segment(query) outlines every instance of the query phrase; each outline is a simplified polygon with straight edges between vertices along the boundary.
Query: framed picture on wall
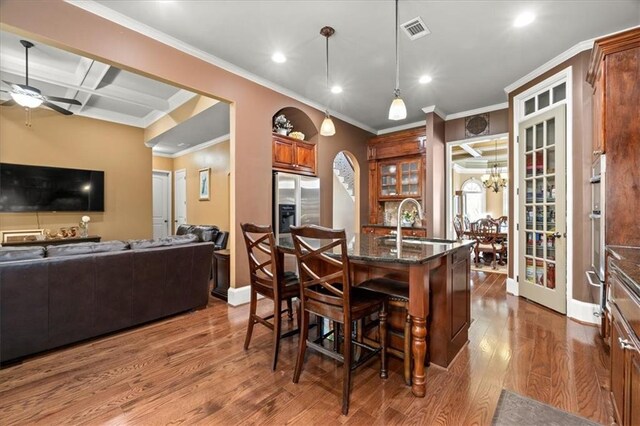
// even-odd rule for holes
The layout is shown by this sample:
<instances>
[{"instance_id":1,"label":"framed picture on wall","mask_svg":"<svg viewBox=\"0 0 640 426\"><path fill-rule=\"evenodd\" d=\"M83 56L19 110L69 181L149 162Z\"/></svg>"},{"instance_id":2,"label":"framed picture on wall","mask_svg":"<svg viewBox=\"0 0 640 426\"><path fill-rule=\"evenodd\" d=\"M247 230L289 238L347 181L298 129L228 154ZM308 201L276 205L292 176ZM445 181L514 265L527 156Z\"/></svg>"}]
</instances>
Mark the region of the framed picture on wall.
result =
<instances>
[{"instance_id":1,"label":"framed picture on wall","mask_svg":"<svg viewBox=\"0 0 640 426\"><path fill-rule=\"evenodd\" d=\"M210 168L204 168L199 170L199 200L210 200Z\"/></svg>"},{"instance_id":2,"label":"framed picture on wall","mask_svg":"<svg viewBox=\"0 0 640 426\"><path fill-rule=\"evenodd\" d=\"M43 239L43 229L36 229L34 230L23 230L5 231L1 232L1 243L14 243L34 241Z\"/></svg>"}]
</instances>

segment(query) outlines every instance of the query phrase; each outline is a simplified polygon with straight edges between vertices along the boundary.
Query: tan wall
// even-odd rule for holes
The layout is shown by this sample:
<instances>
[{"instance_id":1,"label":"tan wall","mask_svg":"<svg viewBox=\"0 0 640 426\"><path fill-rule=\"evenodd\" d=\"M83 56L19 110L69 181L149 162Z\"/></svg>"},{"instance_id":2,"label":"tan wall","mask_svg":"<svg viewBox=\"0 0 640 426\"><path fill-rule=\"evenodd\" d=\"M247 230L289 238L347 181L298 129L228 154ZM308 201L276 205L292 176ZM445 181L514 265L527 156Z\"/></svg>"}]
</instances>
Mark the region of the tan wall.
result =
<instances>
[{"instance_id":1,"label":"tan wall","mask_svg":"<svg viewBox=\"0 0 640 426\"><path fill-rule=\"evenodd\" d=\"M173 166L174 162L173 158L157 156L153 155L152 158L152 169L155 170L169 171L173 171Z\"/></svg>"},{"instance_id":2,"label":"tan wall","mask_svg":"<svg viewBox=\"0 0 640 426\"><path fill-rule=\"evenodd\" d=\"M492 190L486 190L486 213L488 214L493 218L497 218L504 215L505 217L509 213L503 210L503 188L500 192L496 193ZM463 183L469 179L474 178L481 181L482 173L475 174L467 173L460 173L453 171L453 191L461 191ZM452 199L453 193L450 198Z\"/></svg>"},{"instance_id":3,"label":"tan wall","mask_svg":"<svg viewBox=\"0 0 640 426\"><path fill-rule=\"evenodd\" d=\"M230 169L230 141L225 141L192 153L174 159L174 170L186 169L187 195L187 223L194 224L205 224L216 225L222 230L228 231L230 227L229 177ZM199 172L200 168L210 168L210 200L199 200Z\"/></svg>"},{"instance_id":4,"label":"tan wall","mask_svg":"<svg viewBox=\"0 0 640 426\"><path fill-rule=\"evenodd\" d=\"M508 116L509 110L505 108L503 109L489 112L489 124L488 135L494 135L508 132ZM445 128L446 142L457 141L467 139L465 136L465 119L468 117L462 117L457 119L446 121Z\"/></svg>"},{"instance_id":5,"label":"tan wall","mask_svg":"<svg viewBox=\"0 0 640 426\"><path fill-rule=\"evenodd\" d=\"M143 129L77 116L66 117L54 112L41 108L32 111L32 128L24 126L25 112L19 108L0 108L0 162L98 170L105 171L105 209L103 213L91 212L90 234L102 236L103 240L150 238L152 234L151 167L151 150L143 145ZM54 231L61 227L76 226L83 215L88 213L75 212L53 213L39 213L40 227ZM0 229L37 229L36 213L1 213L0 218Z\"/></svg>"},{"instance_id":6,"label":"tan wall","mask_svg":"<svg viewBox=\"0 0 640 426\"><path fill-rule=\"evenodd\" d=\"M426 116L426 177L426 202L423 203L424 207L425 225L427 229L427 235L435 237L446 238L445 209L446 204L445 187L445 145L444 140L445 136L445 121L435 113L428 113Z\"/></svg>"},{"instance_id":7,"label":"tan wall","mask_svg":"<svg viewBox=\"0 0 640 426\"><path fill-rule=\"evenodd\" d=\"M60 0L50 0L44 8L40 2L21 2L13 1L0 3L0 28L45 43L95 59L205 95L231 102L231 220L230 224L231 272L231 285L235 287L249 284L248 266L242 236L239 230L239 222L271 223L271 119L274 113L287 106L293 106L305 112L318 129L324 117L323 111L318 110L185 53ZM366 163L366 143L372 134L334 118L337 134L332 137L318 137L318 162L321 185L321 223L331 225L332 205L332 160L339 151L347 150L353 153L362 168ZM368 193L367 179L362 179L360 186L360 214L362 223L366 222Z\"/></svg>"},{"instance_id":8,"label":"tan wall","mask_svg":"<svg viewBox=\"0 0 640 426\"><path fill-rule=\"evenodd\" d=\"M573 73L572 85L573 97L573 121L567 125L572 126L573 136L573 179L568 179L567 184L568 190L573 191L573 221L574 225L573 234L568 233L568 237L572 238L574 250L573 257L573 298L581 301L592 302L585 275L585 271L590 269L590 223L588 217L590 206L590 192L589 179L591 167L592 122L591 87L586 81L586 75L588 68L591 51L584 51L515 90L509 94L509 128L513 128L513 104L515 96L532 87L571 65ZM509 176L513 176L514 137L510 133L509 142ZM515 277L516 273L510 262L509 271L509 277ZM510 198L510 208L513 212L514 199ZM511 234L508 239L513 239Z\"/></svg>"}]
</instances>

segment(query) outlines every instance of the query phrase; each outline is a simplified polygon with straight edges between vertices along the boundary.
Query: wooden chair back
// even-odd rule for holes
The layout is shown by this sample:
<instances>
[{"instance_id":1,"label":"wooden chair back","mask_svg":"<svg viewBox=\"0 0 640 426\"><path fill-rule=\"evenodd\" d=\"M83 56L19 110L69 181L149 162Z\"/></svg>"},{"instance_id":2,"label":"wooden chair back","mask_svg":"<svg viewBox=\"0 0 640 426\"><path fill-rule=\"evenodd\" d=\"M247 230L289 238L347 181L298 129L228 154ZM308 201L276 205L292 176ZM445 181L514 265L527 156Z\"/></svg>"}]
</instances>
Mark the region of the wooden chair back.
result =
<instances>
[{"instance_id":1,"label":"wooden chair back","mask_svg":"<svg viewBox=\"0 0 640 426\"><path fill-rule=\"evenodd\" d=\"M465 215L463 219L464 226L464 230L469 231L471 230L471 224L469 219L468 216Z\"/></svg>"},{"instance_id":2,"label":"wooden chair back","mask_svg":"<svg viewBox=\"0 0 640 426\"><path fill-rule=\"evenodd\" d=\"M347 255L346 234L344 230L334 230L314 225L307 225L299 227L291 227L291 233L298 265L301 294L302 311L310 311L339 322L350 321L350 302L351 282L349 272L349 263Z\"/></svg>"},{"instance_id":3,"label":"wooden chair back","mask_svg":"<svg viewBox=\"0 0 640 426\"><path fill-rule=\"evenodd\" d=\"M471 234L478 244L491 244L495 243L498 237L498 229L496 224L493 220L489 218L480 219L472 224L472 229Z\"/></svg>"},{"instance_id":4,"label":"wooden chair back","mask_svg":"<svg viewBox=\"0 0 640 426\"><path fill-rule=\"evenodd\" d=\"M461 239L464 233L463 224L461 217L458 215L456 215L453 220L453 224L455 233L456 233L457 239Z\"/></svg>"},{"instance_id":5,"label":"wooden chair back","mask_svg":"<svg viewBox=\"0 0 640 426\"><path fill-rule=\"evenodd\" d=\"M279 288L277 276L277 257L275 251L275 238L270 225L266 226L262 226L249 223L242 223L241 227L245 242L249 261L250 277L251 284L259 293L278 301L279 292Z\"/></svg>"}]
</instances>

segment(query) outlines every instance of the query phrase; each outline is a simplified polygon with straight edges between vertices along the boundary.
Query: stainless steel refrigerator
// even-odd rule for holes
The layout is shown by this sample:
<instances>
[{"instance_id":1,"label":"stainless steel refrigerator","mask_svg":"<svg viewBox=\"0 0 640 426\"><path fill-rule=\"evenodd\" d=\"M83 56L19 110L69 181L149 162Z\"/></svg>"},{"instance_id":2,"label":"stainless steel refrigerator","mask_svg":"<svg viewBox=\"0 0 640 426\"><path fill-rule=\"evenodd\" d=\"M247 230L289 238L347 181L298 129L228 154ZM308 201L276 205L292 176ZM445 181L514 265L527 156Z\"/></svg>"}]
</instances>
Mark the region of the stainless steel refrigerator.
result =
<instances>
[{"instance_id":1,"label":"stainless steel refrigerator","mask_svg":"<svg viewBox=\"0 0 640 426\"><path fill-rule=\"evenodd\" d=\"M320 224L320 183L319 178L279 172L273 172L273 204L274 208L273 217L273 227L276 238L281 234L288 233L291 226L298 226L306 224Z\"/></svg>"}]
</instances>

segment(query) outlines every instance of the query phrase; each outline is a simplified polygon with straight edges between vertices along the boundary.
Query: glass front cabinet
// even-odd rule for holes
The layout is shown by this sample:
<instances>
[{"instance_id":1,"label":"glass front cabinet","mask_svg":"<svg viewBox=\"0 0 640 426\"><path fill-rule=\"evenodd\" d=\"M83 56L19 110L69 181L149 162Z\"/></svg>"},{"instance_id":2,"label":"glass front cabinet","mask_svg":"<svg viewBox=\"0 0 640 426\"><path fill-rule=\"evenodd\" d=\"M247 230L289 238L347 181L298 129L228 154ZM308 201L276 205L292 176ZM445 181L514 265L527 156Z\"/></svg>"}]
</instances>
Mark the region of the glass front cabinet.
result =
<instances>
[{"instance_id":1,"label":"glass front cabinet","mask_svg":"<svg viewBox=\"0 0 640 426\"><path fill-rule=\"evenodd\" d=\"M416 158L379 162L379 174L378 199L391 199L411 197L416 198L420 198L422 181L421 177L422 169L422 157L416 157Z\"/></svg>"}]
</instances>

